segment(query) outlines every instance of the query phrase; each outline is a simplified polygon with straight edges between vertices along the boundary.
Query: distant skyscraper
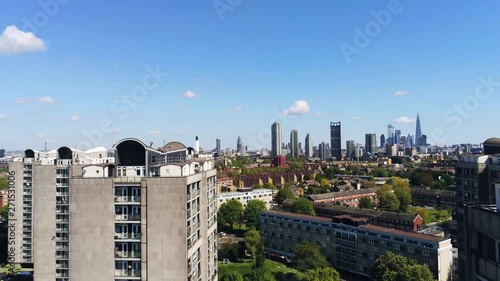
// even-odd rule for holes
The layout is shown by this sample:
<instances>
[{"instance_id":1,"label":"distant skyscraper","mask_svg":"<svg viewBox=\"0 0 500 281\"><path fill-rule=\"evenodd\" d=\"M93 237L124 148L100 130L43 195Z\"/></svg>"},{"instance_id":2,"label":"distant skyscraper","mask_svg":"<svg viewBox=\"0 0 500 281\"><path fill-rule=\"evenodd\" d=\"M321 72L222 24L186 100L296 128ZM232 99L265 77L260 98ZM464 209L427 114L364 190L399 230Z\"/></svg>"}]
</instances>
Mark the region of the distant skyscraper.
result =
<instances>
[{"instance_id":1,"label":"distant skyscraper","mask_svg":"<svg viewBox=\"0 0 500 281\"><path fill-rule=\"evenodd\" d=\"M241 138L242 137L238 136L237 143L237 152L240 152L241 146L242 145Z\"/></svg>"},{"instance_id":2,"label":"distant skyscraper","mask_svg":"<svg viewBox=\"0 0 500 281\"><path fill-rule=\"evenodd\" d=\"M393 144L395 143L395 139L394 126L392 124L388 124L388 135L386 141L387 144Z\"/></svg>"},{"instance_id":3,"label":"distant skyscraper","mask_svg":"<svg viewBox=\"0 0 500 281\"><path fill-rule=\"evenodd\" d=\"M240 148L238 152L240 155L241 156L245 156L246 152L246 148L247 148L245 144L243 143L241 143L240 146Z\"/></svg>"},{"instance_id":4,"label":"distant skyscraper","mask_svg":"<svg viewBox=\"0 0 500 281\"><path fill-rule=\"evenodd\" d=\"M310 134L307 134L305 140L305 153L307 158L309 158L313 157L314 153L312 140Z\"/></svg>"},{"instance_id":5,"label":"distant skyscraper","mask_svg":"<svg viewBox=\"0 0 500 281\"><path fill-rule=\"evenodd\" d=\"M330 125L331 146L331 157L336 159L337 160L342 160L341 141L341 123L339 122L331 122Z\"/></svg>"},{"instance_id":6,"label":"distant skyscraper","mask_svg":"<svg viewBox=\"0 0 500 281\"><path fill-rule=\"evenodd\" d=\"M354 140L350 140L346 141L346 157L348 160L352 160L355 156L355 144Z\"/></svg>"},{"instance_id":7,"label":"distant skyscraper","mask_svg":"<svg viewBox=\"0 0 500 281\"><path fill-rule=\"evenodd\" d=\"M325 161L326 160L328 156L327 149L327 144L324 142L323 142L319 144L319 158L323 161Z\"/></svg>"},{"instance_id":8,"label":"distant skyscraper","mask_svg":"<svg viewBox=\"0 0 500 281\"><path fill-rule=\"evenodd\" d=\"M401 130L395 130L394 143L395 144L400 144Z\"/></svg>"},{"instance_id":9,"label":"distant skyscraper","mask_svg":"<svg viewBox=\"0 0 500 281\"><path fill-rule=\"evenodd\" d=\"M0 149L0 158L4 158L5 156L5 149Z\"/></svg>"},{"instance_id":10,"label":"distant skyscraper","mask_svg":"<svg viewBox=\"0 0 500 281\"><path fill-rule=\"evenodd\" d=\"M386 139L384 134L383 133L380 137L380 147L385 147Z\"/></svg>"},{"instance_id":11,"label":"distant skyscraper","mask_svg":"<svg viewBox=\"0 0 500 281\"><path fill-rule=\"evenodd\" d=\"M416 127L416 131L415 136L416 144L419 145L420 145L420 140L422 137L421 123L420 119L419 114L417 114Z\"/></svg>"},{"instance_id":12,"label":"distant skyscraper","mask_svg":"<svg viewBox=\"0 0 500 281\"><path fill-rule=\"evenodd\" d=\"M272 124L271 129L272 146L271 148L273 157L278 156L282 154L282 148L285 144L282 144L282 129L281 124L280 124L276 122Z\"/></svg>"},{"instance_id":13,"label":"distant skyscraper","mask_svg":"<svg viewBox=\"0 0 500 281\"><path fill-rule=\"evenodd\" d=\"M302 152L302 143L300 142L298 142L298 150L299 156Z\"/></svg>"},{"instance_id":14,"label":"distant skyscraper","mask_svg":"<svg viewBox=\"0 0 500 281\"><path fill-rule=\"evenodd\" d=\"M293 158L297 158L298 156L298 134L297 130L291 130L290 137L290 156Z\"/></svg>"},{"instance_id":15,"label":"distant skyscraper","mask_svg":"<svg viewBox=\"0 0 500 281\"><path fill-rule=\"evenodd\" d=\"M221 141L220 139L216 139L216 153L219 158L221 155Z\"/></svg>"},{"instance_id":16,"label":"distant skyscraper","mask_svg":"<svg viewBox=\"0 0 500 281\"><path fill-rule=\"evenodd\" d=\"M377 151L377 143L376 134L366 134L365 137L365 148L366 152L373 156Z\"/></svg>"},{"instance_id":17,"label":"distant skyscraper","mask_svg":"<svg viewBox=\"0 0 500 281\"><path fill-rule=\"evenodd\" d=\"M409 133L406 139L406 146L409 147L413 147L414 145L414 140L412 135L410 134Z\"/></svg>"}]
</instances>

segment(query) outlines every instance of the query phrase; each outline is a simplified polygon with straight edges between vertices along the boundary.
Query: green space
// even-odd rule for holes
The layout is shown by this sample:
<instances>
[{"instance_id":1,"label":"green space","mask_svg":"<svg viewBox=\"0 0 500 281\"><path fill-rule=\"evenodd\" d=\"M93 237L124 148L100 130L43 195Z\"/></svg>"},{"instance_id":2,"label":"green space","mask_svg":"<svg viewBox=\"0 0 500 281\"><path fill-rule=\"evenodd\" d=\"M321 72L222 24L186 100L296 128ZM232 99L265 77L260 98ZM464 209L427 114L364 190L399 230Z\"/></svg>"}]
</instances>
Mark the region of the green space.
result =
<instances>
[{"instance_id":1,"label":"green space","mask_svg":"<svg viewBox=\"0 0 500 281\"><path fill-rule=\"evenodd\" d=\"M269 260L266 260L263 268L264 272L265 280L276 281L287 280L291 281L298 280L303 277L302 273L281 263ZM252 260L246 260L242 262L233 262L229 264L224 264L221 262L219 262L219 271L218 275L223 276L230 272L237 272L243 275L249 274L252 270L254 265Z\"/></svg>"},{"instance_id":2,"label":"green space","mask_svg":"<svg viewBox=\"0 0 500 281\"><path fill-rule=\"evenodd\" d=\"M451 219L451 212L447 210L441 210L429 208L425 208L410 206L409 208L410 212L416 213L420 215L424 220L424 224L428 225L426 224L441 222L447 221Z\"/></svg>"}]
</instances>

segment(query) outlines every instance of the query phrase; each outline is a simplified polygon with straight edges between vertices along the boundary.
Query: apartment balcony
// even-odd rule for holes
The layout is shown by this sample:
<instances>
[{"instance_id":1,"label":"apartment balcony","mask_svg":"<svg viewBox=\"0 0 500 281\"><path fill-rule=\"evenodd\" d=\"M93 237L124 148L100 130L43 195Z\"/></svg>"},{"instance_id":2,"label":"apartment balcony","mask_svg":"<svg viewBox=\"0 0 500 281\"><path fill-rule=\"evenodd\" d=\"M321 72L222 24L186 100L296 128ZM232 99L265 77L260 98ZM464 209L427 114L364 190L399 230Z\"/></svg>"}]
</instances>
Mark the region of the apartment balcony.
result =
<instances>
[{"instance_id":1,"label":"apartment balcony","mask_svg":"<svg viewBox=\"0 0 500 281\"><path fill-rule=\"evenodd\" d=\"M115 214L115 221L123 221L136 222L140 222L141 220L141 215L139 214Z\"/></svg>"},{"instance_id":2,"label":"apartment balcony","mask_svg":"<svg viewBox=\"0 0 500 281\"><path fill-rule=\"evenodd\" d=\"M115 251L115 258L120 259L140 259L141 257L141 252L127 251Z\"/></svg>"},{"instance_id":3,"label":"apartment balcony","mask_svg":"<svg viewBox=\"0 0 500 281\"><path fill-rule=\"evenodd\" d=\"M23 238L27 238L31 239L32 237L31 233L27 234L23 234Z\"/></svg>"},{"instance_id":4,"label":"apartment balcony","mask_svg":"<svg viewBox=\"0 0 500 281\"><path fill-rule=\"evenodd\" d=\"M133 203L140 204L141 200L141 197L139 196L115 196L115 203L125 203L123 204L129 203Z\"/></svg>"},{"instance_id":5,"label":"apartment balcony","mask_svg":"<svg viewBox=\"0 0 500 281\"><path fill-rule=\"evenodd\" d=\"M69 269L69 264L67 263L56 263L56 269Z\"/></svg>"},{"instance_id":6,"label":"apartment balcony","mask_svg":"<svg viewBox=\"0 0 500 281\"><path fill-rule=\"evenodd\" d=\"M114 178L114 183L119 183L117 184L124 183L140 183L142 179L141 177L131 177L121 176L123 177L118 177Z\"/></svg>"},{"instance_id":7,"label":"apartment balcony","mask_svg":"<svg viewBox=\"0 0 500 281\"><path fill-rule=\"evenodd\" d=\"M141 277L141 273L140 270L121 270L115 269L115 277L129 277L133 278L135 277L139 278Z\"/></svg>"},{"instance_id":8,"label":"apartment balcony","mask_svg":"<svg viewBox=\"0 0 500 281\"><path fill-rule=\"evenodd\" d=\"M139 233L115 233L115 240L133 240L140 241L141 239L141 234Z\"/></svg>"},{"instance_id":9,"label":"apartment balcony","mask_svg":"<svg viewBox=\"0 0 500 281\"><path fill-rule=\"evenodd\" d=\"M64 254L56 255L56 260L67 260L69 259L69 255L67 252Z\"/></svg>"}]
</instances>

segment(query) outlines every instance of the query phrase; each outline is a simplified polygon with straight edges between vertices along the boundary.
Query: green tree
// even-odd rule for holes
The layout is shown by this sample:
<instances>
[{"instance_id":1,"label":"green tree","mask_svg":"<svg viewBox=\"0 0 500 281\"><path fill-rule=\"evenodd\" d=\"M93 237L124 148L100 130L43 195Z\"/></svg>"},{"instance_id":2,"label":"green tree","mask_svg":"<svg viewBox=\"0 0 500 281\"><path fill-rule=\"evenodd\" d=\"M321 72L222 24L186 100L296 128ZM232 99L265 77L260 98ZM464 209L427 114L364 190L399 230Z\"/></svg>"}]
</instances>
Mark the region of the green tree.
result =
<instances>
[{"instance_id":1,"label":"green tree","mask_svg":"<svg viewBox=\"0 0 500 281\"><path fill-rule=\"evenodd\" d=\"M3 206L0 212L0 216L4 219L7 219L8 217L9 209L8 205L4 205L6 206Z\"/></svg>"},{"instance_id":2,"label":"green tree","mask_svg":"<svg viewBox=\"0 0 500 281\"><path fill-rule=\"evenodd\" d=\"M340 274L334 268L330 267L326 267L322 268L318 268L314 270L309 270L305 273L305 277L300 281L339 281L340 279Z\"/></svg>"},{"instance_id":3,"label":"green tree","mask_svg":"<svg viewBox=\"0 0 500 281\"><path fill-rule=\"evenodd\" d=\"M315 213L312 202L305 198L300 198L293 203L290 211L294 213L301 214L311 215L313 216L316 214Z\"/></svg>"},{"instance_id":4,"label":"green tree","mask_svg":"<svg viewBox=\"0 0 500 281\"><path fill-rule=\"evenodd\" d=\"M264 201L256 199L257 200L251 200L247 205L243 212L243 219L246 221L247 227L253 227L257 229L259 229L260 223L260 213L266 210L266 204Z\"/></svg>"},{"instance_id":5,"label":"green tree","mask_svg":"<svg viewBox=\"0 0 500 281\"><path fill-rule=\"evenodd\" d=\"M254 260L255 263L255 259L258 247L261 242L260 232L255 229L252 228L245 233L244 242L245 247L246 249L250 254Z\"/></svg>"},{"instance_id":6,"label":"green tree","mask_svg":"<svg viewBox=\"0 0 500 281\"><path fill-rule=\"evenodd\" d=\"M398 197L394 193L390 192L386 192L378 196L379 203L379 207L384 210L391 211L395 212L399 210L400 204Z\"/></svg>"},{"instance_id":7,"label":"green tree","mask_svg":"<svg viewBox=\"0 0 500 281\"><path fill-rule=\"evenodd\" d=\"M234 224L240 224L242 220L243 210L243 206L240 201L234 200L229 200L221 205L218 212L218 216L222 216L223 218L222 222L224 223L224 226L228 224L232 226Z\"/></svg>"},{"instance_id":8,"label":"green tree","mask_svg":"<svg viewBox=\"0 0 500 281\"><path fill-rule=\"evenodd\" d=\"M409 182L398 177L391 177L387 183L388 184L394 189L397 188L402 188L410 190L409 189L410 187Z\"/></svg>"},{"instance_id":9,"label":"green tree","mask_svg":"<svg viewBox=\"0 0 500 281\"><path fill-rule=\"evenodd\" d=\"M0 177L0 190L7 190L8 188L8 180L6 178L2 177Z\"/></svg>"},{"instance_id":10,"label":"green tree","mask_svg":"<svg viewBox=\"0 0 500 281\"><path fill-rule=\"evenodd\" d=\"M20 273L22 268L20 267L22 266L15 264L17 265L8 264L7 265L6 264L4 268L6 276L14 276Z\"/></svg>"},{"instance_id":11,"label":"green tree","mask_svg":"<svg viewBox=\"0 0 500 281\"><path fill-rule=\"evenodd\" d=\"M428 211L422 208L417 208L416 213L425 221L423 222L427 224L429 218L429 214Z\"/></svg>"},{"instance_id":12,"label":"green tree","mask_svg":"<svg viewBox=\"0 0 500 281\"><path fill-rule=\"evenodd\" d=\"M395 187L394 189L394 193L397 197L400 203L399 208L400 212L408 212L409 208L410 205L412 201L412 197L411 192L409 187Z\"/></svg>"},{"instance_id":13,"label":"green tree","mask_svg":"<svg viewBox=\"0 0 500 281\"><path fill-rule=\"evenodd\" d=\"M264 246L262 242L261 242L257 245L256 249L254 265L254 268L262 268L264 267L265 259L265 251Z\"/></svg>"},{"instance_id":14,"label":"green tree","mask_svg":"<svg viewBox=\"0 0 500 281\"><path fill-rule=\"evenodd\" d=\"M218 250L218 259L222 261L223 259L227 259L233 262L235 262L244 258L244 245L237 243L227 243L221 245Z\"/></svg>"},{"instance_id":15,"label":"green tree","mask_svg":"<svg viewBox=\"0 0 500 281\"><path fill-rule=\"evenodd\" d=\"M279 190L275 197L277 203L281 205L287 199L295 199L295 195L294 195L293 191L288 188L284 188L280 190Z\"/></svg>"},{"instance_id":16,"label":"green tree","mask_svg":"<svg viewBox=\"0 0 500 281\"><path fill-rule=\"evenodd\" d=\"M359 200L359 208L373 209L373 203L370 197L364 197Z\"/></svg>"},{"instance_id":17,"label":"green tree","mask_svg":"<svg viewBox=\"0 0 500 281\"><path fill-rule=\"evenodd\" d=\"M276 186L274 184L270 183L265 183L263 186L263 188L268 189L276 189Z\"/></svg>"},{"instance_id":18,"label":"green tree","mask_svg":"<svg viewBox=\"0 0 500 281\"><path fill-rule=\"evenodd\" d=\"M232 271L223 275L220 279L220 281L244 281L244 279L242 275L238 272L234 271Z\"/></svg>"},{"instance_id":19,"label":"green tree","mask_svg":"<svg viewBox=\"0 0 500 281\"><path fill-rule=\"evenodd\" d=\"M391 252L387 252L378 258L372 266L370 274L374 281L434 281L433 275L427 265L419 265L403 256L395 254Z\"/></svg>"},{"instance_id":20,"label":"green tree","mask_svg":"<svg viewBox=\"0 0 500 281\"><path fill-rule=\"evenodd\" d=\"M323 187L329 187L331 186L328 180L326 179L322 179L320 183L320 186Z\"/></svg>"},{"instance_id":21,"label":"green tree","mask_svg":"<svg viewBox=\"0 0 500 281\"><path fill-rule=\"evenodd\" d=\"M328 263L325 257L322 253L320 247L316 243L312 242L305 242L303 243L299 243L294 246L293 251L295 255L292 261L293 265L300 271L314 270L320 268L328 267Z\"/></svg>"},{"instance_id":22,"label":"green tree","mask_svg":"<svg viewBox=\"0 0 500 281\"><path fill-rule=\"evenodd\" d=\"M304 181L311 180L312 178L310 174L305 174L304 177Z\"/></svg>"},{"instance_id":23,"label":"green tree","mask_svg":"<svg viewBox=\"0 0 500 281\"><path fill-rule=\"evenodd\" d=\"M272 280L265 276L265 270L262 268L253 268L252 271L245 275L244 278L245 281L270 281Z\"/></svg>"},{"instance_id":24,"label":"green tree","mask_svg":"<svg viewBox=\"0 0 500 281\"><path fill-rule=\"evenodd\" d=\"M373 181L367 181L362 183L363 188L374 188L376 187L376 183Z\"/></svg>"}]
</instances>

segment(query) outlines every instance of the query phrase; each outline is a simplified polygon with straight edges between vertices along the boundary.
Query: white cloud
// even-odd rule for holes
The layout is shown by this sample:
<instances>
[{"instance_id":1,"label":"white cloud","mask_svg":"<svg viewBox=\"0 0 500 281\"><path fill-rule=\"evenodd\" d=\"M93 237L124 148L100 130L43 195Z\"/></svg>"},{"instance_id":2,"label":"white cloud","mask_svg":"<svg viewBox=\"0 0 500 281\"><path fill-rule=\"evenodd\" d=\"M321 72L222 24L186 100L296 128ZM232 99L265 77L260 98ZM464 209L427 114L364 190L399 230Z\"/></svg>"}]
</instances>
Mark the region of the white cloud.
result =
<instances>
[{"instance_id":1,"label":"white cloud","mask_svg":"<svg viewBox=\"0 0 500 281\"><path fill-rule=\"evenodd\" d=\"M352 117L352 120L359 120L362 118L359 116L356 116Z\"/></svg>"},{"instance_id":2,"label":"white cloud","mask_svg":"<svg viewBox=\"0 0 500 281\"><path fill-rule=\"evenodd\" d=\"M158 130L153 130L149 131L149 134L152 135L159 135L160 133L160 131Z\"/></svg>"},{"instance_id":3,"label":"white cloud","mask_svg":"<svg viewBox=\"0 0 500 281\"><path fill-rule=\"evenodd\" d=\"M325 112L320 112L316 113L316 117L317 116L319 117L324 116L328 114Z\"/></svg>"},{"instance_id":4,"label":"white cloud","mask_svg":"<svg viewBox=\"0 0 500 281\"><path fill-rule=\"evenodd\" d=\"M47 49L43 40L37 37L31 32L24 32L18 29L15 25L12 25L5 28L5 29L0 37L0 54L17 54L30 52L41 51Z\"/></svg>"},{"instance_id":5,"label":"white cloud","mask_svg":"<svg viewBox=\"0 0 500 281\"><path fill-rule=\"evenodd\" d=\"M298 100L300 101L297 101L291 106L286 110L282 113L285 115L303 115L309 113L310 109L310 108L307 102L302 100Z\"/></svg>"},{"instance_id":6,"label":"white cloud","mask_svg":"<svg viewBox=\"0 0 500 281\"><path fill-rule=\"evenodd\" d=\"M398 91L397 91L393 94L396 96L403 96L408 94L408 91L400 90Z\"/></svg>"},{"instance_id":7,"label":"white cloud","mask_svg":"<svg viewBox=\"0 0 500 281\"><path fill-rule=\"evenodd\" d=\"M47 97L43 97L37 98L37 101L41 103L48 104L53 104L54 102L53 98L51 97L45 96Z\"/></svg>"},{"instance_id":8,"label":"white cloud","mask_svg":"<svg viewBox=\"0 0 500 281\"><path fill-rule=\"evenodd\" d=\"M6 121L11 119L11 115L10 117L9 115L0 113L0 121Z\"/></svg>"},{"instance_id":9,"label":"white cloud","mask_svg":"<svg viewBox=\"0 0 500 281\"><path fill-rule=\"evenodd\" d=\"M71 117L71 121L76 121L74 122L81 121L81 117L76 115L74 115Z\"/></svg>"},{"instance_id":10,"label":"white cloud","mask_svg":"<svg viewBox=\"0 0 500 281\"><path fill-rule=\"evenodd\" d=\"M404 117L400 117L396 119L396 122L399 123L414 123L415 121L415 119L410 118L407 116L402 116Z\"/></svg>"},{"instance_id":11,"label":"white cloud","mask_svg":"<svg viewBox=\"0 0 500 281\"><path fill-rule=\"evenodd\" d=\"M184 98L189 99L193 99L197 97L197 95L193 92L189 90L187 91L183 94L183 96Z\"/></svg>"},{"instance_id":12,"label":"white cloud","mask_svg":"<svg viewBox=\"0 0 500 281\"><path fill-rule=\"evenodd\" d=\"M17 99L16 97L15 103L18 104L25 104L31 102L31 99L27 97L18 97Z\"/></svg>"}]
</instances>

